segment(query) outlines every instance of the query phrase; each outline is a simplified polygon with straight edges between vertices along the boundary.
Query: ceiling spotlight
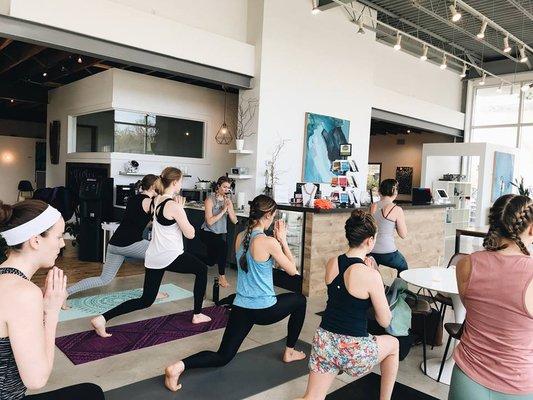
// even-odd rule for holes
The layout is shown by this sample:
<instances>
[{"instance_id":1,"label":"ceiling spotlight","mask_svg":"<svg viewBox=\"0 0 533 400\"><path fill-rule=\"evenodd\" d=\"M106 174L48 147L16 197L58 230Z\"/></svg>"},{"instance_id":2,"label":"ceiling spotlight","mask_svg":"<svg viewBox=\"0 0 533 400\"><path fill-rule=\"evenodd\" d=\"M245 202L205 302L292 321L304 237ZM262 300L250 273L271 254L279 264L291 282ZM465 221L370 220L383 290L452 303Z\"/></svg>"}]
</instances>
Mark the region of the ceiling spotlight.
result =
<instances>
[{"instance_id":1,"label":"ceiling spotlight","mask_svg":"<svg viewBox=\"0 0 533 400\"><path fill-rule=\"evenodd\" d=\"M399 34L397 34L396 43L393 48L395 49L393 50L399 51L401 48L401 42L402 36Z\"/></svg>"},{"instance_id":2,"label":"ceiling spotlight","mask_svg":"<svg viewBox=\"0 0 533 400\"><path fill-rule=\"evenodd\" d=\"M185 132L185 135L188 136L189 136L189 132Z\"/></svg>"},{"instance_id":3,"label":"ceiling spotlight","mask_svg":"<svg viewBox=\"0 0 533 400\"><path fill-rule=\"evenodd\" d=\"M14 99L10 99L10 103L14 103Z\"/></svg>"},{"instance_id":4,"label":"ceiling spotlight","mask_svg":"<svg viewBox=\"0 0 533 400\"><path fill-rule=\"evenodd\" d=\"M460 75L461 78L465 78L467 74L466 71L467 73L467 67L465 63L463 66L463 67L462 71Z\"/></svg>"},{"instance_id":5,"label":"ceiling spotlight","mask_svg":"<svg viewBox=\"0 0 533 400\"><path fill-rule=\"evenodd\" d=\"M81 57L82 56L78 57L77 62L81 64L83 61Z\"/></svg>"},{"instance_id":6,"label":"ceiling spotlight","mask_svg":"<svg viewBox=\"0 0 533 400\"><path fill-rule=\"evenodd\" d=\"M45 77L47 76L47 72L43 72L42 76Z\"/></svg>"},{"instance_id":7,"label":"ceiling spotlight","mask_svg":"<svg viewBox=\"0 0 533 400\"><path fill-rule=\"evenodd\" d=\"M427 58L428 50L428 46L424 44L422 52L422 56L421 54L420 59L422 61L426 61L428 57Z\"/></svg>"},{"instance_id":8,"label":"ceiling spotlight","mask_svg":"<svg viewBox=\"0 0 533 400\"><path fill-rule=\"evenodd\" d=\"M479 83L480 87L481 86L485 85L486 81L486 73L483 73L482 78L482 79Z\"/></svg>"},{"instance_id":9,"label":"ceiling spotlight","mask_svg":"<svg viewBox=\"0 0 533 400\"><path fill-rule=\"evenodd\" d=\"M498 92L496 93L501 93L503 89L503 82L502 80L499 86L496 91Z\"/></svg>"},{"instance_id":10,"label":"ceiling spotlight","mask_svg":"<svg viewBox=\"0 0 533 400\"><path fill-rule=\"evenodd\" d=\"M522 63L526 63L528 60L528 58L526 54L525 48L524 44L519 50L520 54L520 62Z\"/></svg>"},{"instance_id":11,"label":"ceiling spotlight","mask_svg":"<svg viewBox=\"0 0 533 400\"><path fill-rule=\"evenodd\" d=\"M321 11L318 6L318 4L317 0L313 0L313 6L311 12L312 15L318 15Z\"/></svg>"},{"instance_id":12,"label":"ceiling spotlight","mask_svg":"<svg viewBox=\"0 0 533 400\"><path fill-rule=\"evenodd\" d=\"M486 19L484 19L481 26L479 33L476 35L478 39L482 39L485 37L485 33L487 26L488 23Z\"/></svg>"},{"instance_id":13,"label":"ceiling spotlight","mask_svg":"<svg viewBox=\"0 0 533 400\"><path fill-rule=\"evenodd\" d=\"M452 16L451 19L454 22L458 22L461 18L462 14L457 11L456 2L455 0L454 3L449 6L450 11Z\"/></svg>"},{"instance_id":14,"label":"ceiling spotlight","mask_svg":"<svg viewBox=\"0 0 533 400\"><path fill-rule=\"evenodd\" d=\"M411 130L408 129L407 132L408 134L411 133Z\"/></svg>"},{"instance_id":15,"label":"ceiling spotlight","mask_svg":"<svg viewBox=\"0 0 533 400\"><path fill-rule=\"evenodd\" d=\"M526 83L521 86L521 90L522 92L526 92L530 89L531 85L530 83Z\"/></svg>"},{"instance_id":16,"label":"ceiling spotlight","mask_svg":"<svg viewBox=\"0 0 533 400\"><path fill-rule=\"evenodd\" d=\"M358 23L358 27L357 34L364 35L365 33L364 26L363 17L362 14L359 18Z\"/></svg>"},{"instance_id":17,"label":"ceiling spotlight","mask_svg":"<svg viewBox=\"0 0 533 400\"><path fill-rule=\"evenodd\" d=\"M442 62L440 66L440 69L443 70L447 68L447 59L446 54L443 54Z\"/></svg>"},{"instance_id":18,"label":"ceiling spotlight","mask_svg":"<svg viewBox=\"0 0 533 400\"><path fill-rule=\"evenodd\" d=\"M507 53L511 52L512 49L509 43L509 37L507 36L503 38L504 46L503 50L506 54Z\"/></svg>"}]
</instances>

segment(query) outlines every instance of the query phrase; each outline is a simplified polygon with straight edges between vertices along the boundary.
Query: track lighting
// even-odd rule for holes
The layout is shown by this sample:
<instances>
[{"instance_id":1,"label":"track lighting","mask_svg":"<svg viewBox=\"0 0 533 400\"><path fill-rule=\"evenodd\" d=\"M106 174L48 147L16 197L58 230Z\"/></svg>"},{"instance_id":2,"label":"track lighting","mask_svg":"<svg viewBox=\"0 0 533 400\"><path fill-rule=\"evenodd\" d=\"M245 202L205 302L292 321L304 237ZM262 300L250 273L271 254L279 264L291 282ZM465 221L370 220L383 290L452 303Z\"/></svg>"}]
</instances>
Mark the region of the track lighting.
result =
<instances>
[{"instance_id":1,"label":"track lighting","mask_svg":"<svg viewBox=\"0 0 533 400\"><path fill-rule=\"evenodd\" d=\"M47 75L47 72L43 72L42 75L44 77L48 76Z\"/></svg>"},{"instance_id":2,"label":"track lighting","mask_svg":"<svg viewBox=\"0 0 533 400\"><path fill-rule=\"evenodd\" d=\"M313 0L312 5L313 3L313 6L311 12L312 15L318 15L321 11L318 6L318 0Z\"/></svg>"},{"instance_id":3,"label":"track lighting","mask_svg":"<svg viewBox=\"0 0 533 400\"><path fill-rule=\"evenodd\" d=\"M454 22L458 22L461 18L461 13L457 11L456 2L455 0L454 0L453 4L450 5L449 8L452 16L451 19Z\"/></svg>"},{"instance_id":4,"label":"track lighting","mask_svg":"<svg viewBox=\"0 0 533 400\"><path fill-rule=\"evenodd\" d=\"M520 54L520 62L522 63L526 63L528 60L528 58L526 54L525 47L526 46L522 46L519 50Z\"/></svg>"},{"instance_id":5,"label":"track lighting","mask_svg":"<svg viewBox=\"0 0 533 400\"><path fill-rule=\"evenodd\" d=\"M512 49L509 43L509 37L507 36L503 38L504 46L503 50L506 54L507 53L511 52Z\"/></svg>"},{"instance_id":6,"label":"track lighting","mask_svg":"<svg viewBox=\"0 0 533 400\"><path fill-rule=\"evenodd\" d=\"M422 55L420 56L420 60L425 61L429 58L427 57L428 51L428 46L426 45L423 46Z\"/></svg>"},{"instance_id":7,"label":"track lighting","mask_svg":"<svg viewBox=\"0 0 533 400\"><path fill-rule=\"evenodd\" d=\"M482 79L479 83L480 87L481 86L485 85L486 81L486 73L483 73L482 78Z\"/></svg>"},{"instance_id":8,"label":"track lighting","mask_svg":"<svg viewBox=\"0 0 533 400\"><path fill-rule=\"evenodd\" d=\"M463 67L460 77L463 78L465 78L467 74L466 75L467 69L466 63L465 65L464 63Z\"/></svg>"},{"instance_id":9,"label":"track lighting","mask_svg":"<svg viewBox=\"0 0 533 400\"><path fill-rule=\"evenodd\" d=\"M365 33L363 20L363 16L361 15L359 18L358 23L358 27L357 34L364 35Z\"/></svg>"},{"instance_id":10,"label":"track lighting","mask_svg":"<svg viewBox=\"0 0 533 400\"><path fill-rule=\"evenodd\" d=\"M81 64L83 61L81 57L82 56L78 57L77 62Z\"/></svg>"},{"instance_id":11,"label":"track lighting","mask_svg":"<svg viewBox=\"0 0 533 400\"><path fill-rule=\"evenodd\" d=\"M485 36L485 32L487 27L488 21L485 19L484 19L481 26L479 33L477 34L477 38L479 39L483 39Z\"/></svg>"},{"instance_id":12,"label":"track lighting","mask_svg":"<svg viewBox=\"0 0 533 400\"><path fill-rule=\"evenodd\" d=\"M399 51L401 48L401 42L402 36L399 34L397 34L396 43L393 48L395 49L393 50Z\"/></svg>"},{"instance_id":13,"label":"track lighting","mask_svg":"<svg viewBox=\"0 0 533 400\"><path fill-rule=\"evenodd\" d=\"M10 99L10 103L14 103L14 99Z\"/></svg>"},{"instance_id":14,"label":"track lighting","mask_svg":"<svg viewBox=\"0 0 533 400\"><path fill-rule=\"evenodd\" d=\"M440 66L441 71L442 70L445 70L447 67L447 59L446 54L443 54L442 62Z\"/></svg>"}]
</instances>

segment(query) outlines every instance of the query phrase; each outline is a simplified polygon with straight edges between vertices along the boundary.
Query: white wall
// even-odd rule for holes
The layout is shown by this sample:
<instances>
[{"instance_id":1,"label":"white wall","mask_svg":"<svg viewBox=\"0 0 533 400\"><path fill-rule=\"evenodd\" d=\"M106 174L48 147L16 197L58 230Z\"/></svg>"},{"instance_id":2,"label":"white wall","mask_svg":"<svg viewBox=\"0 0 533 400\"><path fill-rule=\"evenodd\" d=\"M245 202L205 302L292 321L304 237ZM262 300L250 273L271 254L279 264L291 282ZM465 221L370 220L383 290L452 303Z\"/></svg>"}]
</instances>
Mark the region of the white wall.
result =
<instances>
[{"instance_id":1,"label":"white wall","mask_svg":"<svg viewBox=\"0 0 533 400\"><path fill-rule=\"evenodd\" d=\"M10 16L27 20L102 39L190 61L252 76L254 69L254 47L238 40L205 30L197 28L157 14L148 13L142 10L108 0L46 0L46 7L41 0L11 0ZM216 24L239 25L238 32L247 24L240 19L245 15L244 2L238 2L228 9L220 5L210 12L218 11L218 14L211 14L202 21L202 26L211 26L217 18ZM170 5L163 0L153 0L145 3L151 8L165 13ZM205 4L191 14L197 15L207 8ZM188 6L192 6L193 1L187 1ZM129 5L140 4L136 2Z\"/></svg>"},{"instance_id":2,"label":"white wall","mask_svg":"<svg viewBox=\"0 0 533 400\"><path fill-rule=\"evenodd\" d=\"M36 189L35 174L35 144L40 139L0 136L0 174L1 178L0 193L0 200L6 203L13 203L17 201L18 191L17 187L20 180L29 180Z\"/></svg>"},{"instance_id":3,"label":"white wall","mask_svg":"<svg viewBox=\"0 0 533 400\"><path fill-rule=\"evenodd\" d=\"M56 167L47 162L47 186L64 185L66 162L94 162L111 164L111 175L117 184L128 184L136 181L139 177L119 176L126 162L135 159L140 163L139 173L159 173L165 166L174 166L187 170L194 178L185 178L184 187L192 187L197 177L205 179L215 179L229 171L229 168L235 165L235 157L228 153L230 146L217 144L214 137L223 121L224 109L224 92L121 70L112 69L62 87L51 92L48 114L49 120L59 119L61 123L61 153L60 164ZM204 159L118 153L75 153L73 121L68 122L70 116L100 111L114 109L152 113L159 115L203 121L206 125ZM235 114L236 95L228 94L228 115ZM67 137L70 152L67 153Z\"/></svg>"}]
</instances>

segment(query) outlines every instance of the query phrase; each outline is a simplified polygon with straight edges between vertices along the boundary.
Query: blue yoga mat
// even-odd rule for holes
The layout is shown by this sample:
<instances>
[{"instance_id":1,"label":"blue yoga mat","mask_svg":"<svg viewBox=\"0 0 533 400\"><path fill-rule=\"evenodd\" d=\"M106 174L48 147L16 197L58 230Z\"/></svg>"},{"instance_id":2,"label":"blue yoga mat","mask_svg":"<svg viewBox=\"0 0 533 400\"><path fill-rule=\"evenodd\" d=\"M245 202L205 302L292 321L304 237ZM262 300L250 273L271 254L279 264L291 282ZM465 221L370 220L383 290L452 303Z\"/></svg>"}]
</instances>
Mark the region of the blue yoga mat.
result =
<instances>
[{"instance_id":1,"label":"blue yoga mat","mask_svg":"<svg viewBox=\"0 0 533 400\"><path fill-rule=\"evenodd\" d=\"M142 287L137 289L127 290L78 298L69 299L68 303L71 308L68 310L61 310L59 317L59 322L99 315L120 304L128 300L141 297L142 293ZM188 298L193 296L192 292L181 288L173 284L165 284L161 286L159 291L167 293L168 297L156 300L155 304L164 303Z\"/></svg>"}]
</instances>

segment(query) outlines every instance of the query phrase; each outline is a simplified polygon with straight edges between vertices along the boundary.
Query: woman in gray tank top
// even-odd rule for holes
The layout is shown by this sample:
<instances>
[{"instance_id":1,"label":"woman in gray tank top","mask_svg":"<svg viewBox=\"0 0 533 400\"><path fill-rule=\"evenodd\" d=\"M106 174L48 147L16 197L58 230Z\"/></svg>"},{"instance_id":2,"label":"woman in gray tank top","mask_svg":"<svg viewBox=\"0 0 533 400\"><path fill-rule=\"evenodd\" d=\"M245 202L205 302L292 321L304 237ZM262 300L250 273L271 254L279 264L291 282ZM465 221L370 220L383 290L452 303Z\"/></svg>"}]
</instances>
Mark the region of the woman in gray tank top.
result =
<instances>
[{"instance_id":1,"label":"woman in gray tank top","mask_svg":"<svg viewBox=\"0 0 533 400\"><path fill-rule=\"evenodd\" d=\"M393 203L398 194L398 182L394 179L387 179L381 182L379 189L381 198L379 202L372 204L370 211L375 218L378 226L378 231L374 248L371 254L378 264L397 269L399 273L409 267L404 257L398 250L395 243L395 232L400 238L404 239L407 234L407 229L405 221L405 217L402 208Z\"/></svg>"},{"instance_id":2,"label":"woman in gray tank top","mask_svg":"<svg viewBox=\"0 0 533 400\"><path fill-rule=\"evenodd\" d=\"M229 284L225 276L225 270L227 262L227 255L228 251L226 239L228 216L232 223L237 224L238 221L230 198L229 197L231 181L228 177L222 176L217 181L214 193L205 200L205 220L200 231L200 237L207 249L207 256L206 264L212 267L215 263L218 265L219 281L219 285L228 288Z\"/></svg>"}]
</instances>

